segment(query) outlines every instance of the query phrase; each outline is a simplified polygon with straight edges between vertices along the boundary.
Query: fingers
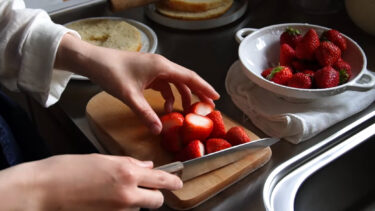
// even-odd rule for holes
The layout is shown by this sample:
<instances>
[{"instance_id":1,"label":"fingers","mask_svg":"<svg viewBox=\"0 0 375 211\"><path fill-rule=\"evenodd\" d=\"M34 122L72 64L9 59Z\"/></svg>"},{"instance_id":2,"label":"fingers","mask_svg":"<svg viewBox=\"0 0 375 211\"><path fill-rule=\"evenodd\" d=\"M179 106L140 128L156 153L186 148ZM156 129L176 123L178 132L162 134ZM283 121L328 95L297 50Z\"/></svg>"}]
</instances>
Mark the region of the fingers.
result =
<instances>
[{"instance_id":1,"label":"fingers","mask_svg":"<svg viewBox=\"0 0 375 211\"><path fill-rule=\"evenodd\" d=\"M172 112L173 109L174 99L175 101L174 96L170 86L168 82L163 80L161 80L154 84L153 84L151 88L155 90L157 90L161 92L161 94L165 100L164 108L167 113Z\"/></svg>"},{"instance_id":2,"label":"fingers","mask_svg":"<svg viewBox=\"0 0 375 211\"><path fill-rule=\"evenodd\" d=\"M140 188L138 188L134 190L132 194L134 197L134 205L138 207L154 209L161 207L164 201L164 198L161 192L157 190L146 189Z\"/></svg>"},{"instance_id":3,"label":"fingers","mask_svg":"<svg viewBox=\"0 0 375 211\"><path fill-rule=\"evenodd\" d=\"M139 186L150 188L162 189L175 190L182 188L183 184L180 178L175 175L168 173L164 171L152 169L144 169L138 173L138 182Z\"/></svg>"},{"instance_id":4,"label":"fingers","mask_svg":"<svg viewBox=\"0 0 375 211\"><path fill-rule=\"evenodd\" d=\"M146 125L154 135L160 134L162 127L161 121L155 112L151 107L144 97L142 92L134 91L129 96L128 104L131 108L138 116L142 118Z\"/></svg>"},{"instance_id":5,"label":"fingers","mask_svg":"<svg viewBox=\"0 0 375 211\"><path fill-rule=\"evenodd\" d=\"M175 84L175 85L179 92L181 96L182 106L183 104L183 109L186 110L190 107L191 103L191 99L192 95L190 90L186 85L182 84Z\"/></svg>"}]
</instances>

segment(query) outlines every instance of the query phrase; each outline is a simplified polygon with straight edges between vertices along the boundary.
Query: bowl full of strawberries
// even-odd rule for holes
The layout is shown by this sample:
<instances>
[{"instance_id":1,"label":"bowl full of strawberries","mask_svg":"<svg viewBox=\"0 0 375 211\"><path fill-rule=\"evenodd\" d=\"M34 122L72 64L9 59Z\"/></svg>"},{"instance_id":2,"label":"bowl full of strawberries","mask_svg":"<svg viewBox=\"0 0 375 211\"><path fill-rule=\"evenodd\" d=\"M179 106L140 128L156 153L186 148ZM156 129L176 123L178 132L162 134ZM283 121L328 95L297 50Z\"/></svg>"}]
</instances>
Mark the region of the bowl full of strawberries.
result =
<instances>
[{"instance_id":1,"label":"bowl full of strawberries","mask_svg":"<svg viewBox=\"0 0 375 211\"><path fill-rule=\"evenodd\" d=\"M371 89L375 86L375 77L367 68L367 59L362 49L357 43L347 36L336 30L317 25L296 23L283 24L273 25L259 29L247 28L240 29L236 34L236 39L240 44L238 52L240 60L242 64L242 69L248 78L259 86L276 94L276 95L289 100L297 100L307 101L335 95L343 92L347 90L364 91Z\"/></svg>"}]
</instances>

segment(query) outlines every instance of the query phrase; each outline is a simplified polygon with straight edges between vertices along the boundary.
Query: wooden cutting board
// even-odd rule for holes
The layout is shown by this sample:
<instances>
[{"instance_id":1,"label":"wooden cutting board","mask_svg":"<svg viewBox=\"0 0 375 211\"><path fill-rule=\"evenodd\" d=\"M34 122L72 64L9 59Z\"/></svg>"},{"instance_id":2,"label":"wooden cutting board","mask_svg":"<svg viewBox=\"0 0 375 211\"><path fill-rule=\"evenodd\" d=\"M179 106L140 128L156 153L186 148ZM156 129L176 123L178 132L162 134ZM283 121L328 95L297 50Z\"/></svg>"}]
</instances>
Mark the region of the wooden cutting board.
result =
<instances>
[{"instance_id":1,"label":"wooden cutting board","mask_svg":"<svg viewBox=\"0 0 375 211\"><path fill-rule=\"evenodd\" d=\"M86 116L91 128L98 139L105 149L112 154L131 156L141 160L152 160L156 166L158 166L169 163L173 161L172 156L160 146L161 136L156 136L151 134L141 120L123 103L105 92L101 92L93 97L88 103L86 109ZM163 191L165 198L165 202L169 207L180 210L192 208L205 201L262 166L269 161L272 153L270 148L268 147L247 156L236 162L188 181L185 181L182 189L175 191ZM164 101L159 92L147 89L144 93L145 97L153 108L159 115L163 113L163 107ZM178 111L182 111L182 104L178 93L174 87L175 103L174 108ZM224 122L227 130L233 126L240 125L223 114ZM251 139L255 140L259 138L252 132L244 128ZM198 100L194 98L193 102Z\"/></svg>"}]
</instances>

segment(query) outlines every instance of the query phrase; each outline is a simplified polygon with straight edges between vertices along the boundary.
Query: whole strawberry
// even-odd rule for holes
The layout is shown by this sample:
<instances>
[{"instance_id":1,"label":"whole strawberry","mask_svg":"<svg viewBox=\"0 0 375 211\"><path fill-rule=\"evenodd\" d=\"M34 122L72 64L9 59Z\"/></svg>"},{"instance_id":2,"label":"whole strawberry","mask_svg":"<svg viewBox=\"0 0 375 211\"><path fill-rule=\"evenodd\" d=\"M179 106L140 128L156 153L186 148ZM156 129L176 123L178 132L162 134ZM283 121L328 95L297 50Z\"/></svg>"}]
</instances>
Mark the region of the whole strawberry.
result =
<instances>
[{"instance_id":1,"label":"whole strawberry","mask_svg":"<svg viewBox=\"0 0 375 211\"><path fill-rule=\"evenodd\" d=\"M295 48L297 44L302 38L301 32L297 29L295 29L291 27L287 27L285 31L281 34L280 39L280 43L281 45L285 43L292 47L293 49Z\"/></svg>"},{"instance_id":2,"label":"whole strawberry","mask_svg":"<svg viewBox=\"0 0 375 211\"><path fill-rule=\"evenodd\" d=\"M280 65L285 66L291 67L292 66L292 62L295 58L295 50L288 44L285 43L281 45L280 50L280 55L279 62L280 60Z\"/></svg>"},{"instance_id":3,"label":"whole strawberry","mask_svg":"<svg viewBox=\"0 0 375 211\"><path fill-rule=\"evenodd\" d=\"M300 42L296 45L296 57L300 59L307 60L314 60L314 54L315 50L319 47L320 43L319 37L315 30L314 29L310 29L303 37Z\"/></svg>"},{"instance_id":4,"label":"whole strawberry","mask_svg":"<svg viewBox=\"0 0 375 211\"><path fill-rule=\"evenodd\" d=\"M303 88L306 89L311 88L312 84L312 80L311 79L308 75L301 72L294 74L292 78L289 80L287 85L291 87L299 88Z\"/></svg>"},{"instance_id":5,"label":"whole strawberry","mask_svg":"<svg viewBox=\"0 0 375 211\"><path fill-rule=\"evenodd\" d=\"M225 125L220 111L216 110L214 110L209 114L205 116L209 118L212 120L213 124L213 128L211 133L209 137L212 138L224 138L226 133Z\"/></svg>"},{"instance_id":6,"label":"whole strawberry","mask_svg":"<svg viewBox=\"0 0 375 211\"><path fill-rule=\"evenodd\" d=\"M224 139L218 138L209 138L205 143L206 154L207 154L218 151L231 147L232 145Z\"/></svg>"},{"instance_id":7,"label":"whole strawberry","mask_svg":"<svg viewBox=\"0 0 375 211\"><path fill-rule=\"evenodd\" d=\"M340 73L330 66L326 66L322 68L315 72L315 83L318 88L327 88L334 87L338 85L340 80L339 74Z\"/></svg>"},{"instance_id":8,"label":"whole strawberry","mask_svg":"<svg viewBox=\"0 0 375 211\"><path fill-rule=\"evenodd\" d=\"M312 79L314 78L315 72L312 70L303 70L302 73L306 74L308 76Z\"/></svg>"},{"instance_id":9,"label":"whole strawberry","mask_svg":"<svg viewBox=\"0 0 375 211\"><path fill-rule=\"evenodd\" d=\"M322 40L327 40L332 42L342 50L340 51L345 51L347 48L347 44L346 40L341 34L339 31L332 29L331 30L325 31L322 35Z\"/></svg>"},{"instance_id":10,"label":"whole strawberry","mask_svg":"<svg viewBox=\"0 0 375 211\"><path fill-rule=\"evenodd\" d=\"M267 69L262 73L263 76L266 75L265 78L269 80L282 85L286 85L288 81L292 76L293 75L292 71L289 67L283 66L277 66L277 67L270 69L272 70ZM268 73L269 71L269 74L266 74L266 73ZM266 72L264 74L263 73Z\"/></svg>"},{"instance_id":11,"label":"whole strawberry","mask_svg":"<svg viewBox=\"0 0 375 211\"><path fill-rule=\"evenodd\" d=\"M333 66L333 68L337 70L339 72L340 78L340 84L346 83L350 78L352 74L351 70L351 66L346 62L342 59L340 58Z\"/></svg>"},{"instance_id":12,"label":"whole strawberry","mask_svg":"<svg viewBox=\"0 0 375 211\"><path fill-rule=\"evenodd\" d=\"M341 56L341 51L339 47L338 47L333 43L329 41L325 41L320 44L320 46L316 49L315 54L315 56L317 60L321 66L332 66Z\"/></svg>"},{"instance_id":13,"label":"whole strawberry","mask_svg":"<svg viewBox=\"0 0 375 211\"><path fill-rule=\"evenodd\" d=\"M227 131L226 138L227 141L234 146L235 145L237 145L249 142L252 140L250 138L242 127L238 126L234 126Z\"/></svg>"}]
</instances>

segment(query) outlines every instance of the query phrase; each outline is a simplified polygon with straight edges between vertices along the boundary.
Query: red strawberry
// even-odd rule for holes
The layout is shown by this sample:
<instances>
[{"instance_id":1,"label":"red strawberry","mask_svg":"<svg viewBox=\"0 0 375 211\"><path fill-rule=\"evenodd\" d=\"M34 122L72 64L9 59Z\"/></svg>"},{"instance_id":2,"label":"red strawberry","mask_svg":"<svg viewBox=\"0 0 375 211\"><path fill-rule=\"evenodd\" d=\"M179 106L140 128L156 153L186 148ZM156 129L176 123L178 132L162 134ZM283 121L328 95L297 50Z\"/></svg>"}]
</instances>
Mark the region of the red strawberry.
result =
<instances>
[{"instance_id":1,"label":"red strawberry","mask_svg":"<svg viewBox=\"0 0 375 211\"><path fill-rule=\"evenodd\" d=\"M260 74L265 78L267 78L267 77L271 72L273 68L269 68L265 70Z\"/></svg>"},{"instance_id":2,"label":"red strawberry","mask_svg":"<svg viewBox=\"0 0 375 211\"><path fill-rule=\"evenodd\" d=\"M177 152L181 150L182 148L182 140L180 132L181 127L174 127L163 133L162 134L162 138L161 143L162 147L168 151L173 152Z\"/></svg>"},{"instance_id":3,"label":"red strawberry","mask_svg":"<svg viewBox=\"0 0 375 211\"><path fill-rule=\"evenodd\" d=\"M281 34L280 39L280 43L281 45L285 43L292 47L293 48L295 48L297 44L302 38L301 32L297 29L291 28L292 27L287 27L285 31Z\"/></svg>"},{"instance_id":4,"label":"red strawberry","mask_svg":"<svg viewBox=\"0 0 375 211\"><path fill-rule=\"evenodd\" d=\"M224 139L218 138L210 138L205 142L206 152L207 154L231 147L232 145Z\"/></svg>"},{"instance_id":5,"label":"red strawberry","mask_svg":"<svg viewBox=\"0 0 375 211\"><path fill-rule=\"evenodd\" d=\"M315 72L311 70L304 70L301 72L307 75L312 79L314 78Z\"/></svg>"},{"instance_id":6,"label":"red strawberry","mask_svg":"<svg viewBox=\"0 0 375 211\"><path fill-rule=\"evenodd\" d=\"M292 87L299 88L304 88L306 89L311 88L312 84L311 78L308 75L301 72L294 74L292 78L289 80L287 85Z\"/></svg>"},{"instance_id":7,"label":"red strawberry","mask_svg":"<svg viewBox=\"0 0 375 211\"><path fill-rule=\"evenodd\" d=\"M286 85L288 80L292 77L293 74L290 68L285 66L278 66L274 68L269 72L271 73L266 76L267 79L279 84ZM267 71L266 69L265 71Z\"/></svg>"},{"instance_id":8,"label":"red strawberry","mask_svg":"<svg viewBox=\"0 0 375 211\"><path fill-rule=\"evenodd\" d=\"M302 71L307 69L312 70L316 70L320 68L319 64L315 61L298 60L294 60L292 63L292 68L296 71Z\"/></svg>"},{"instance_id":9,"label":"red strawberry","mask_svg":"<svg viewBox=\"0 0 375 211\"><path fill-rule=\"evenodd\" d=\"M221 111L215 110L206 116L211 119L213 123L213 129L209 137L214 138L224 138L226 133L226 131L222 116L220 112Z\"/></svg>"},{"instance_id":10,"label":"red strawberry","mask_svg":"<svg viewBox=\"0 0 375 211\"><path fill-rule=\"evenodd\" d=\"M207 117L192 113L190 113L185 116L185 120L183 126L182 125L182 130L183 144L187 144L191 141L196 139L200 140L204 140L209 136L212 131L213 127L213 123L212 120Z\"/></svg>"},{"instance_id":11,"label":"red strawberry","mask_svg":"<svg viewBox=\"0 0 375 211\"><path fill-rule=\"evenodd\" d=\"M227 131L226 138L226 140L234 146L235 145L237 145L249 142L251 141L247 134L243 128L239 126L235 126L233 127Z\"/></svg>"},{"instance_id":12,"label":"red strawberry","mask_svg":"<svg viewBox=\"0 0 375 211\"><path fill-rule=\"evenodd\" d=\"M339 31L332 29L331 30L325 31L322 36L322 40L327 40L332 42L342 50L340 51L345 51L347 47L347 43L345 38L343 37Z\"/></svg>"},{"instance_id":13,"label":"red strawberry","mask_svg":"<svg viewBox=\"0 0 375 211\"><path fill-rule=\"evenodd\" d=\"M296 57L300 59L307 60L314 60L314 54L315 50L319 47L320 44L319 37L315 30L314 29L310 29L303 37L300 42L296 45Z\"/></svg>"},{"instance_id":14,"label":"red strawberry","mask_svg":"<svg viewBox=\"0 0 375 211\"><path fill-rule=\"evenodd\" d=\"M334 69L330 66L326 66L316 72L315 73L315 83L318 88L325 88L334 87L338 85L339 83L339 72Z\"/></svg>"},{"instance_id":15,"label":"red strawberry","mask_svg":"<svg viewBox=\"0 0 375 211\"><path fill-rule=\"evenodd\" d=\"M294 58L295 60L295 50L289 45L285 43L281 45L280 50L280 55L279 62L280 60L280 65L285 66L289 66L290 68L293 60Z\"/></svg>"},{"instance_id":16,"label":"red strawberry","mask_svg":"<svg viewBox=\"0 0 375 211\"><path fill-rule=\"evenodd\" d=\"M321 45L316 49L315 54L315 56L317 60L321 66L330 66L334 64L341 56L341 51L339 47L338 47L333 43L329 41L325 41L321 43Z\"/></svg>"},{"instance_id":17,"label":"red strawberry","mask_svg":"<svg viewBox=\"0 0 375 211\"><path fill-rule=\"evenodd\" d=\"M210 113L214 110L214 107L210 104L203 102L197 102L193 104L192 104L186 113L186 114L191 113L199 114L200 115L205 116Z\"/></svg>"},{"instance_id":18,"label":"red strawberry","mask_svg":"<svg viewBox=\"0 0 375 211\"><path fill-rule=\"evenodd\" d=\"M333 66L333 68L339 71L340 77L340 84L346 83L350 78L351 76L351 66L346 62L342 59L340 58Z\"/></svg>"},{"instance_id":19,"label":"red strawberry","mask_svg":"<svg viewBox=\"0 0 375 211\"><path fill-rule=\"evenodd\" d=\"M204 147L204 146L201 141L197 140L193 140L179 152L176 155L176 160L184 161L196 158L201 157L205 154Z\"/></svg>"},{"instance_id":20,"label":"red strawberry","mask_svg":"<svg viewBox=\"0 0 375 211\"><path fill-rule=\"evenodd\" d=\"M166 132L167 131L172 128L176 127L180 127L182 126L184 121L184 116L180 113L176 112L173 112L166 114L161 117L160 119L162 123L163 128L162 129L162 133Z\"/></svg>"}]
</instances>

